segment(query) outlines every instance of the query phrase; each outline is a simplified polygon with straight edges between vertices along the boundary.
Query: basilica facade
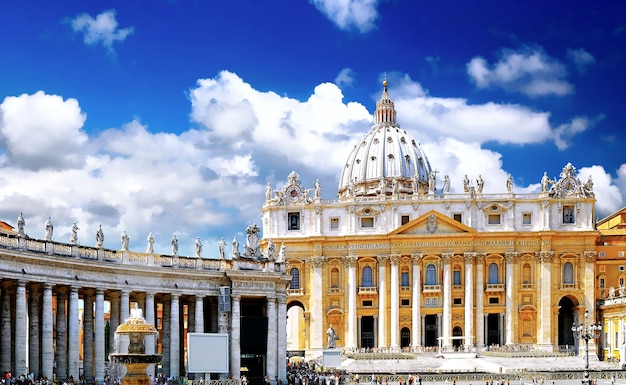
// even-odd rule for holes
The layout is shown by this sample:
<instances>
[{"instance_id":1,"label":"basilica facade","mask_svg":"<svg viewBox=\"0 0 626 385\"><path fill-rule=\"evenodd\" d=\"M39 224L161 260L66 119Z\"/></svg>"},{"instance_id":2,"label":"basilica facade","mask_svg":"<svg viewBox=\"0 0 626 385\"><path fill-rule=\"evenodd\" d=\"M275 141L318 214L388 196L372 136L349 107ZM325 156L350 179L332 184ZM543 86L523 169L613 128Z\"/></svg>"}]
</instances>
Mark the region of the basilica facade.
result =
<instances>
[{"instance_id":1,"label":"basilica facade","mask_svg":"<svg viewBox=\"0 0 626 385\"><path fill-rule=\"evenodd\" d=\"M264 242L283 244L289 251L287 261L291 280L288 292L287 349L315 357L327 348L327 331L332 324L337 336L336 345L345 351L419 351L428 349L476 351L503 347L537 349L546 351L573 350L579 345L570 327L588 311L595 319L594 274L598 233L594 228L594 198L592 180L581 181L571 163L538 177L542 185L541 191L533 194L513 193L511 175L498 194L483 193L484 182L480 176L465 177L463 192L451 192L448 175L438 183L436 175L418 141L400 127L396 120L396 111L385 81L382 95L376 106L374 123L355 146L344 164L336 166L340 177L336 200L321 199L319 182L307 182L314 187L305 189L296 171L289 174L282 188L266 190L266 201L262 208Z\"/></svg>"}]
</instances>

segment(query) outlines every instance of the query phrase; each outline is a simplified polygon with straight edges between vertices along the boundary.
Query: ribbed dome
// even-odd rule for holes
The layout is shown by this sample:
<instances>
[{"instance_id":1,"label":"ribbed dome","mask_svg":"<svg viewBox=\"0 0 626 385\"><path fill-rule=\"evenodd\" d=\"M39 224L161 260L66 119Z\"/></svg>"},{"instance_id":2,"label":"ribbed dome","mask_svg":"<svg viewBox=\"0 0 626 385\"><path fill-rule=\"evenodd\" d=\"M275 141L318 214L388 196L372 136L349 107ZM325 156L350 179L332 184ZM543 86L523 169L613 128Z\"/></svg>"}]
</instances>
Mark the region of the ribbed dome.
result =
<instances>
[{"instance_id":1,"label":"ribbed dome","mask_svg":"<svg viewBox=\"0 0 626 385\"><path fill-rule=\"evenodd\" d=\"M348 158L341 175L338 192L339 197L403 194L418 194L420 189L428 192L428 179L431 169L426 156L416 140L396 123L396 112L393 101L389 98L387 90L387 81L383 81L384 88L381 98L377 104L375 115L375 123L370 130L354 148Z\"/></svg>"}]
</instances>

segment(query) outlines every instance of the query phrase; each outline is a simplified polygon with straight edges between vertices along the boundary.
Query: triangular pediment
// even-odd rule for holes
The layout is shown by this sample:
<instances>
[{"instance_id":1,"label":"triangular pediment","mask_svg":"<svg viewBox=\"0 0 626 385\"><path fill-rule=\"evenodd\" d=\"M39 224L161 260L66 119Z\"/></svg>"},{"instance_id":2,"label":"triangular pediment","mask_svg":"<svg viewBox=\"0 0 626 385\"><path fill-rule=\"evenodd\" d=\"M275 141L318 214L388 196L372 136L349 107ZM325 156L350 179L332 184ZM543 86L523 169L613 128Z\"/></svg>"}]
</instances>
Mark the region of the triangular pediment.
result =
<instances>
[{"instance_id":1,"label":"triangular pediment","mask_svg":"<svg viewBox=\"0 0 626 385\"><path fill-rule=\"evenodd\" d=\"M476 230L434 210L432 210L398 228L389 234L392 235L402 235L406 234L417 235L456 234L463 233L476 233Z\"/></svg>"}]
</instances>

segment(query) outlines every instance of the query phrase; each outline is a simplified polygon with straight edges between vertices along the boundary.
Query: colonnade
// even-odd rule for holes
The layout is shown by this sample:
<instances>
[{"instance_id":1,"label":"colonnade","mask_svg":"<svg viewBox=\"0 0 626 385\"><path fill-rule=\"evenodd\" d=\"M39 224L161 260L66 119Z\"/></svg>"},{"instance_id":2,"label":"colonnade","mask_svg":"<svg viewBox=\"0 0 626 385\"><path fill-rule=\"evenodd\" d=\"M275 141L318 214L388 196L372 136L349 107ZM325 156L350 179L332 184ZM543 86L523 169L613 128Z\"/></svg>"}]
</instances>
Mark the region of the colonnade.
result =
<instances>
[{"instance_id":1,"label":"colonnade","mask_svg":"<svg viewBox=\"0 0 626 385\"><path fill-rule=\"evenodd\" d=\"M123 353L116 344L114 333L118 326L130 316L131 305L135 303L144 310L144 317L148 323L156 325L160 332L160 342L152 335L146 342L146 354L162 353L162 367L164 375L175 378L185 374L185 354L184 341L186 332L213 332L230 333L231 348L230 361L231 373L220 374L224 378L233 375L238 377L241 364L240 357L240 307L241 295L232 295L231 300L232 312L218 310L217 296L200 293L162 293L127 289L123 290L108 290L81 286L77 284L59 285L21 280L3 280L0 286L0 370L12 372L14 376L32 373L36 378L61 379L84 377L88 381L95 380L101 383L107 373L107 352ZM286 319L286 298L267 298L265 310L268 318L267 350L265 372L271 379L277 376L286 377L285 361L278 357L286 357L286 326L280 320Z\"/></svg>"}]
</instances>

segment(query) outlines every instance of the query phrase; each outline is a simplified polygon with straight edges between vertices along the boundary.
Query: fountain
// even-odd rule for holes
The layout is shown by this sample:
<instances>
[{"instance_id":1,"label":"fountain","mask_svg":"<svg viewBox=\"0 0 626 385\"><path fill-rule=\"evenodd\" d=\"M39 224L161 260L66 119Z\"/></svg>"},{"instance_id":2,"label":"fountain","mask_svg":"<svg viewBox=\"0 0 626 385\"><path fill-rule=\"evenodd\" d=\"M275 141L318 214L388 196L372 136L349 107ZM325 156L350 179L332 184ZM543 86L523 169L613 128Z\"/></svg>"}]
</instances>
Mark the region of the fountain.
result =
<instances>
[{"instance_id":1,"label":"fountain","mask_svg":"<svg viewBox=\"0 0 626 385\"><path fill-rule=\"evenodd\" d=\"M146 354L145 349L144 338L148 335L155 335L159 333L154 326L146 322L142 315L142 310L135 306L126 322L118 326L115 332L116 340L123 336L128 336L129 342L128 349L128 353L117 353L108 355L112 365L123 365L126 369L126 373L122 378L122 385L150 385L150 379L146 372L148 365L161 362L161 355L157 354ZM121 350L118 345L117 350Z\"/></svg>"}]
</instances>

